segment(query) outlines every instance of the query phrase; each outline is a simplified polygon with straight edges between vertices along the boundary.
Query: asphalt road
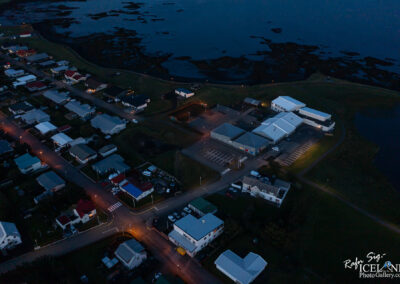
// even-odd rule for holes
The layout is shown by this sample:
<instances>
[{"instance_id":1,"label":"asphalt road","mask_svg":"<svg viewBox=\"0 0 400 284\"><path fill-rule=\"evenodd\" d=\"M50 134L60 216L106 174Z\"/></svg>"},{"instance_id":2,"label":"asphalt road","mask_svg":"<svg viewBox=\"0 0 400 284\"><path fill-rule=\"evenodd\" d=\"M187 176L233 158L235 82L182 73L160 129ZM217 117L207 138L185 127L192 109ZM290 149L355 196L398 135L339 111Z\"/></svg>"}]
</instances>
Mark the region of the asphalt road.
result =
<instances>
[{"instance_id":1,"label":"asphalt road","mask_svg":"<svg viewBox=\"0 0 400 284\"><path fill-rule=\"evenodd\" d=\"M197 189L189 191L181 195L166 200L141 212L135 212L127 207L122 206L112 212L112 219L109 223L59 242L50 245L33 252L28 253L12 259L0 264L0 273L8 271L23 263L32 261L44 255L51 255L55 256L64 254L104 238L118 231L128 232L145 244L147 248L156 258L160 260L171 273L178 275L188 283L218 283L218 280L193 259L187 256L182 256L177 253L173 244L164 238L160 233L145 224L150 224L154 216L165 214L185 205L194 198L217 192L253 169L266 162L256 160L249 161L243 170L229 173L214 183L202 186ZM33 153L65 179L85 189L97 206L106 212L108 207L120 201L100 186L92 181L73 166L56 153L45 146L38 139L9 120L4 114L0 113L0 127L15 139L30 145Z\"/></svg>"}]
</instances>

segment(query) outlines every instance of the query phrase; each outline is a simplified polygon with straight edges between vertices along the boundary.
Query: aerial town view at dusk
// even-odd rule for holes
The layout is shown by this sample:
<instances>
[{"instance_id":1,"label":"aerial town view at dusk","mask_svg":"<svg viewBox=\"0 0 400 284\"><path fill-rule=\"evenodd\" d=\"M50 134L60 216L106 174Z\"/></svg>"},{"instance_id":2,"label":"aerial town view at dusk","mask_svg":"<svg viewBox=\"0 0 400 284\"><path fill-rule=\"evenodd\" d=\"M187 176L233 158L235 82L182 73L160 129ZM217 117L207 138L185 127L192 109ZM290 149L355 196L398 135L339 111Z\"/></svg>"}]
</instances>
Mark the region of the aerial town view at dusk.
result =
<instances>
[{"instance_id":1,"label":"aerial town view at dusk","mask_svg":"<svg viewBox=\"0 0 400 284\"><path fill-rule=\"evenodd\" d=\"M140 0L0 0L0 284L71 284L78 283L155 284L374 283L400 283L400 0Z\"/></svg>"}]
</instances>

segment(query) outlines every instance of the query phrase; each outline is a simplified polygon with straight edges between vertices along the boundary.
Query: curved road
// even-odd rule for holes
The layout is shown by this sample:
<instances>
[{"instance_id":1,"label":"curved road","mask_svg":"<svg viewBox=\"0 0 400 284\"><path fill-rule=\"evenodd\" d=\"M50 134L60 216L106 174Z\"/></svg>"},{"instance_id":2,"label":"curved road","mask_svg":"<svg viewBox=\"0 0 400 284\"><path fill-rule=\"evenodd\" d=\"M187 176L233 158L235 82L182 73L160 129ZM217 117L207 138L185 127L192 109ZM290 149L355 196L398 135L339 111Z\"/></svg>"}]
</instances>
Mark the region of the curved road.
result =
<instances>
[{"instance_id":1,"label":"curved road","mask_svg":"<svg viewBox=\"0 0 400 284\"><path fill-rule=\"evenodd\" d=\"M194 198L219 191L251 170L266 162L258 160L248 162L244 169L224 176L216 182L185 193L179 196L168 199L142 212L134 212L125 206L121 206L112 213L112 220L108 223L94 228L65 240L60 241L32 252L17 257L0 264L0 273L14 269L18 265L32 261L44 255L51 255L55 256L64 254L104 238L117 232L125 231L131 234L146 245L147 249L159 260L164 264L166 269L179 276L188 283L218 283L219 281L199 264L196 260L189 257L179 255L172 244L157 231L148 226L152 221L154 216L172 211L176 208L182 207ZM100 186L92 181L64 159L41 143L38 139L9 120L4 114L0 113L1 128L15 139L30 145L33 153L65 179L84 188L98 207L107 212L108 207L120 201Z\"/></svg>"}]
</instances>

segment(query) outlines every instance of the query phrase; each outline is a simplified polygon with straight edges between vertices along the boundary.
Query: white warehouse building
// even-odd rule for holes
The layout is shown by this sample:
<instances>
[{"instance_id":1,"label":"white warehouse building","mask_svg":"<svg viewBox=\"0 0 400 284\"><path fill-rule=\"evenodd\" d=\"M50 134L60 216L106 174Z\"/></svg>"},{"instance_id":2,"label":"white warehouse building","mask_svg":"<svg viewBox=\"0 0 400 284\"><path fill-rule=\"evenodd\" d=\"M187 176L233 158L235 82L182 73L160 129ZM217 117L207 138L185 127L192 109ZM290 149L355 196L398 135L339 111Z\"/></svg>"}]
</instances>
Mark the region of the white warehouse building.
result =
<instances>
[{"instance_id":1,"label":"white warehouse building","mask_svg":"<svg viewBox=\"0 0 400 284\"><path fill-rule=\"evenodd\" d=\"M278 142L292 134L303 122L302 118L292 112L281 112L275 116L266 120L258 127L253 130L254 133L264 137L270 140L274 144L278 143Z\"/></svg>"},{"instance_id":2,"label":"white warehouse building","mask_svg":"<svg viewBox=\"0 0 400 284\"><path fill-rule=\"evenodd\" d=\"M198 252L204 248L222 233L224 227L224 223L222 220L210 213L208 213L198 219L190 214L182 218L174 223L174 229L170 232L168 236L171 242L184 249L189 256L193 257Z\"/></svg>"},{"instance_id":3,"label":"white warehouse building","mask_svg":"<svg viewBox=\"0 0 400 284\"><path fill-rule=\"evenodd\" d=\"M277 112L291 112L296 111L306 106L305 104L289 96L279 96L271 102L271 109Z\"/></svg>"},{"instance_id":4,"label":"white warehouse building","mask_svg":"<svg viewBox=\"0 0 400 284\"><path fill-rule=\"evenodd\" d=\"M298 113L303 119L304 123L311 126L318 128L325 132L328 132L333 130L335 126L335 121L334 123L331 119L331 115L314 109L308 107L304 107L299 110Z\"/></svg>"}]
</instances>

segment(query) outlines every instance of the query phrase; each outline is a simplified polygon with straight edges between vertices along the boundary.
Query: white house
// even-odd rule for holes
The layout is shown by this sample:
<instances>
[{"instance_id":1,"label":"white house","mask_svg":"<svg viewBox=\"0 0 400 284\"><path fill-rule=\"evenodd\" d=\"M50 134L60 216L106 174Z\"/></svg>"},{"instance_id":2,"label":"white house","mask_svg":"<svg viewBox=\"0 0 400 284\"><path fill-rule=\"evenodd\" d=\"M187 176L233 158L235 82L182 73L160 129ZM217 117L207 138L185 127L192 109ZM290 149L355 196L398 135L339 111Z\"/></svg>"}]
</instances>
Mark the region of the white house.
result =
<instances>
[{"instance_id":1,"label":"white house","mask_svg":"<svg viewBox=\"0 0 400 284\"><path fill-rule=\"evenodd\" d=\"M58 128L51 123L47 121L45 122L40 123L34 126L42 135L46 135L47 133L52 132L56 130Z\"/></svg>"},{"instance_id":2,"label":"white house","mask_svg":"<svg viewBox=\"0 0 400 284\"><path fill-rule=\"evenodd\" d=\"M306 106L305 104L289 96L279 96L271 102L271 109L278 112L291 112L296 111Z\"/></svg>"},{"instance_id":3,"label":"white house","mask_svg":"<svg viewBox=\"0 0 400 284\"><path fill-rule=\"evenodd\" d=\"M230 250L227 250L221 254L215 261L216 268L228 277L235 283L242 284L248 284L254 281L258 276L265 268L267 266L267 262L263 258L257 254L250 252L243 258L240 257L236 254Z\"/></svg>"},{"instance_id":4,"label":"white house","mask_svg":"<svg viewBox=\"0 0 400 284\"><path fill-rule=\"evenodd\" d=\"M86 223L91 220L95 217L97 212L96 211L95 207L92 201L88 200L84 200L83 199L79 200L76 207L73 211L65 212L63 214L56 218L56 222L64 231L67 227L80 223Z\"/></svg>"},{"instance_id":5,"label":"white house","mask_svg":"<svg viewBox=\"0 0 400 284\"><path fill-rule=\"evenodd\" d=\"M6 70L5 69L4 73L7 77L14 78L22 76L25 74L25 71L21 69L16 70L11 68Z\"/></svg>"},{"instance_id":6,"label":"white house","mask_svg":"<svg viewBox=\"0 0 400 284\"><path fill-rule=\"evenodd\" d=\"M139 242L134 239L130 239L120 244L115 252L115 256L121 261L121 263L129 269L133 269L133 268L137 267L147 259L147 254L144 248Z\"/></svg>"},{"instance_id":7,"label":"white house","mask_svg":"<svg viewBox=\"0 0 400 284\"><path fill-rule=\"evenodd\" d=\"M245 192L250 193L251 196L256 197L260 197L275 204L280 207L284 200L290 188L290 183L277 179L273 185L268 178L264 177L259 178L252 176L245 176L242 181L243 185L242 186L242 191Z\"/></svg>"},{"instance_id":8,"label":"white house","mask_svg":"<svg viewBox=\"0 0 400 284\"><path fill-rule=\"evenodd\" d=\"M65 134L63 133L59 133L54 135L51 138L53 142L54 143L58 146L60 147L64 147L68 145L74 140Z\"/></svg>"},{"instance_id":9,"label":"white house","mask_svg":"<svg viewBox=\"0 0 400 284\"><path fill-rule=\"evenodd\" d=\"M168 236L171 242L172 242L186 251L187 254L192 257L196 255L196 253L203 249L223 232L224 224L222 220L210 213L209 213L198 219L190 214L182 218L174 223L174 227Z\"/></svg>"},{"instance_id":10,"label":"white house","mask_svg":"<svg viewBox=\"0 0 400 284\"><path fill-rule=\"evenodd\" d=\"M71 70L66 70L64 74L65 79L70 82L74 84L77 83L82 82L80 81L85 81L87 78L79 73L79 72Z\"/></svg>"},{"instance_id":11,"label":"white house","mask_svg":"<svg viewBox=\"0 0 400 284\"><path fill-rule=\"evenodd\" d=\"M183 88L179 88L175 90L175 94L181 97L186 99L191 97L195 95L195 93L187 89Z\"/></svg>"},{"instance_id":12,"label":"white house","mask_svg":"<svg viewBox=\"0 0 400 284\"><path fill-rule=\"evenodd\" d=\"M18 245L22 243L21 236L19 232L14 223L6 222L0 222L0 250L6 250L11 249Z\"/></svg>"}]
</instances>

